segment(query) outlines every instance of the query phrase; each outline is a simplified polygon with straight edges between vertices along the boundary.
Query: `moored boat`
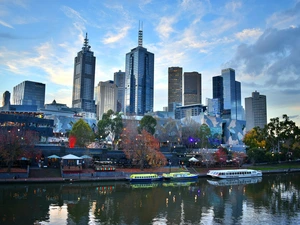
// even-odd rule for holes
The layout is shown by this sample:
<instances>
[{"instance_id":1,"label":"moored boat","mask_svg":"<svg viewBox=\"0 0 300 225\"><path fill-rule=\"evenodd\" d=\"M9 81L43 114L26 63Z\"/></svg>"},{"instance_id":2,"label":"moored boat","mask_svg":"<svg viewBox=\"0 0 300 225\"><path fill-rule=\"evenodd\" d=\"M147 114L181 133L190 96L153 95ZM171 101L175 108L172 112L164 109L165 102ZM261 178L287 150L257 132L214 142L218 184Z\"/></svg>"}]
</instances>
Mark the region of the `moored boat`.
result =
<instances>
[{"instance_id":1,"label":"moored boat","mask_svg":"<svg viewBox=\"0 0 300 225\"><path fill-rule=\"evenodd\" d=\"M212 170L208 171L207 176L209 176L213 178L241 178L254 177L258 177L262 176L262 172L258 170L246 169L234 169L232 170Z\"/></svg>"},{"instance_id":2,"label":"moored boat","mask_svg":"<svg viewBox=\"0 0 300 225\"><path fill-rule=\"evenodd\" d=\"M157 174L131 174L129 178L127 179L131 182L146 182L159 181L163 180L163 177Z\"/></svg>"},{"instance_id":3,"label":"moored boat","mask_svg":"<svg viewBox=\"0 0 300 225\"><path fill-rule=\"evenodd\" d=\"M189 172L174 172L172 173L163 173L162 175L164 180L169 180L173 181L180 180L187 180L194 179L198 178L198 174L193 174Z\"/></svg>"}]
</instances>

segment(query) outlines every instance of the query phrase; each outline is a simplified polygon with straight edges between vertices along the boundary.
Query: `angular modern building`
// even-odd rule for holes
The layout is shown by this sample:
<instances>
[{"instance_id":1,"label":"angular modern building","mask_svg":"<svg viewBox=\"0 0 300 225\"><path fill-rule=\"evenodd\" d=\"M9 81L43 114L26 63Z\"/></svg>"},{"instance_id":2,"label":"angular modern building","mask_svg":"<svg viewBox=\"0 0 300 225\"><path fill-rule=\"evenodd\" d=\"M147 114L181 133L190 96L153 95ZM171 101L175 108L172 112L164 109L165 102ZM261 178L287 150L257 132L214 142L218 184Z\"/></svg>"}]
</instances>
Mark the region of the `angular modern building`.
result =
<instances>
[{"instance_id":1,"label":"angular modern building","mask_svg":"<svg viewBox=\"0 0 300 225\"><path fill-rule=\"evenodd\" d=\"M230 68L228 68L222 70L223 86L223 107L224 111L230 112L230 118L232 119L239 120L243 120L244 116L243 115L243 109L241 103L241 83L235 80L235 70Z\"/></svg>"},{"instance_id":2,"label":"angular modern building","mask_svg":"<svg viewBox=\"0 0 300 225\"><path fill-rule=\"evenodd\" d=\"M149 112L153 112L154 98L154 54L147 51L147 49L143 47L143 31L139 28L138 42L138 46L126 54L125 75L125 90L124 115L143 115Z\"/></svg>"},{"instance_id":3,"label":"angular modern building","mask_svg":"<svg viewBox=\"0 0 300 225\"><path fill-rule=\"evenodd\" d=\"M81 51L77 53L77 55L74 60L74 68L73 85L72 104L72 108L78 108L82 110L82 111L95 113L96 111L95 109L94 92L95 74L96 58L91 50L90 51L91 46L89 46L88 42L87 33L84 40L84 44Z\"/></svg>"},{"instance_id":4,"label":"angular modern building","mask_svg":"<svg viewBox=\"0 0 300 225\"><path fill-rule=\"evenodd\" d=\"M124 107L125 89L125 72L122 72L120 69L119 72L115 72L114 75L114 82L117 86L118 90L117 99L117 112L124 112Z\"/></svg>"},{"instance_id":5,"label":"angular modern building","mask_svg":"<svg viewBox=\"0 0 300 225\"><path fill-rule=\"evenodd\" d=\"M183 89L182 98L183 106L198 104L202 104L202 93L201 78L201 74L197 72L184 72L183 79Z\"/></svg>"},{"instance_id":6,"label":"angular modern building","mask_svg":"<svg viewBox=\"0 0 300 225\"><path fill-rule=\"evenodd\" d=\"M256 92L252 92L252 97L249 97L245 98L246 126L246 131L250 131L252 128L257 127L263 128L267 123L267 107L266 96L264 95L260 95L259 92L255 91Z\"/></svg>"},{"instance_id":7,"label":"angular modern building","mask_svg":"<svg viewBox=\"0 0 300 225\"><path fill-rule=\"evenodd\" d=\"M45 97L45 91L46 85L42 83L31 81L23 81L23 82L19 84L13 88L13 104L16 105L32 105L30 106L36 105L37 109L42 108L44 107Z\"/></svg>"},{"instance_id":8,"label":"angular modern building","mask_svg":"<svg viewBox=\"0 0 300 225\"><path fill-rule=\"evenodd\" d=\"M174 111L176 106L182 106L182 76L183 78L182 72L182 68L180 67L169 67L168 70L168 110L169 112L173 112Z\"/></svg>"},{"instance_id":9,"label":"angular modern building","mask_svg":"<svg viewBox=\"0 0 300 225\"><path fill-rule=\"evenodd\" d=\"M116 85L113 81L109 80L110 81L103 82L99 82L98 86L96 88L96 94L97 114L97 119L101 120L104 113L111 109L111 111L112 109L115 113L117 109L117 97L118 89Z\"/></svg>"}]
</instances>

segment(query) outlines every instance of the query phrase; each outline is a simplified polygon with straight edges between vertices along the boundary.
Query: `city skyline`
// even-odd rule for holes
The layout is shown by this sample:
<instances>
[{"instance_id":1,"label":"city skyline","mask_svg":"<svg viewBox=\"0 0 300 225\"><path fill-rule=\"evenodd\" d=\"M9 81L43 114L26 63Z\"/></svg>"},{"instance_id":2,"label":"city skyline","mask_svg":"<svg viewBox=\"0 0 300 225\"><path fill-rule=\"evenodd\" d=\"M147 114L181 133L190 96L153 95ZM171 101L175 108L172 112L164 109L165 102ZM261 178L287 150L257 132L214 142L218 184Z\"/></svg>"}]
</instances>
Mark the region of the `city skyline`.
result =
<instances>
[{"instance_id":1,"label":"city skyline","mask_svg":"<svg viewBox=\"0 0 300 225\"><path fill-rule=\"evenodd\" d=\"M0 80L0 102L5 91L13 92L13 87L26 80L46 83L46 104L55 100L60 103L64 103L71 107L72 103L72 86L74 57L81 48L86 33L88 33L89 42L97 59L96 66L95 84L101 81L113 80L114 72L125 71L125 54L137 46L138 40L139 21L143 22L143 37L145 49L155 54L154 83L154 111L162 110L168 103L168 67L182 67L183 72L196 71L202 74L202 102L212 97L212 77L220 75L222 69L233 68L236 73L236 80L241 81L242 105L245 106L245 98L255 91L267 96L268 120L286 114L299 125L300 121L299 115L300 109L299 103L300 93L298 86L300 77L297 73L300 68L299 29L300 2L295 0L287 1L194 1L190 0L176 1L123 1L74 1L70 2L60 1L14 1L1 1L0 6Z\"/></svg>"}]
</instances>

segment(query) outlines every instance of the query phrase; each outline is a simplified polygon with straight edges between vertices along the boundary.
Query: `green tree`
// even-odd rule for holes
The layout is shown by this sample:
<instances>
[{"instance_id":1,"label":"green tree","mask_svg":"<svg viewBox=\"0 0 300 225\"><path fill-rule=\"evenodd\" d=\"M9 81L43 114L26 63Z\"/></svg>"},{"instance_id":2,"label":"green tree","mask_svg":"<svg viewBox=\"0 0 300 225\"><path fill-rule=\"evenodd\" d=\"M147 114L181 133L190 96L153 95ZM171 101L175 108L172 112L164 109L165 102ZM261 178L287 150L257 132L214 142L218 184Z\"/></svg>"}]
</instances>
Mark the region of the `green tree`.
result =
<instances>
[{"instance_id":1,"label":"green tree","mask_svg":"<svg viewBox=\"0 0 300 225\"><path fill-rule=\"evenodd\" d=\"M200 147L203 148L207 148L209 144L209 139L211 136L211 131L207 124L203 124L199 127L201 128L197 131L197 136L200 140Z\"/></svg>"},{"instance_id":2,"label":"green tree","mask_svg":"<svg viewBox=\"0 0 300 225\"><path fill-rule=\"evenodd\" d=\"M14 127L11 129L3 129L5 128L0 129L0 159L6 164L8 168L8 172L10 172L14 162L20 158L23 157L29 158L33 157L34 153L35 153L34 146L38 141L39 139L38 133L33 131L27 130L25 130L21 127Z\"/></svg>"},{"instance_id":3,"label":"green tree","mask_svg":"<svg viewBox=\"0 0 300 225\"><path fill-rule=\"evenodd\" d=\"M189 148L193 147L193 146L197 140L197 133L199 129L200 125L200 124L196 122L192 119L190 117L186 117L183 122L184 125L182 127L182 142L185 146Z\"/></svg>"},{"instance_id":4,"label":"green tree","mask_svg":"<svg viewBox=\"0 0 300 225\"><path fill-rule=\"evenodd\" d=\"M155 131L155 130L157 123L156 119L149 115L145 115L141 120L138 128L139 133L142 133L142 130L146 130L149 133L153 135L154 135Z\"/></svg>"},{"instance_id":5,"label":"green tree","mask_svg":"<svg viewBox=\"0 0 300 225\"><path fill-rule=\"evenodd\" d=\"M80 147L84 147L92 141L94 140L94 133L88 123L83 120L84 119L80 119L75 123L73 124L72 129L70 132L70 137L74 137L76 141L75 140L76 145Z\"/></svg>"},{"instance_id":6,"label":"green tree","mask_svg":"<svg viewBox=\"0 0 300 225\"><path fill-rule=\"evenodd\" d=\"M259 127L255 127L245 134L243 141L249 148L265 148L266 146L266 142L265 137L261 128Z\"/></svg>"},{"instance_id":7,"label":"green tree","mask_svg":"<svg viewBox=\"0 0 300 225\"><path fill-rule=\"evenodd\" d=\"M101 120L100 119L97 125L98 127L98 138L103 139L109 138L112 142L113 148L114 149L115 140L119 140L121 134L123 129L122 114L120 113L116 113L112 110L108 110L107 113L104 113Z\"/></svg>"}]
</instances>

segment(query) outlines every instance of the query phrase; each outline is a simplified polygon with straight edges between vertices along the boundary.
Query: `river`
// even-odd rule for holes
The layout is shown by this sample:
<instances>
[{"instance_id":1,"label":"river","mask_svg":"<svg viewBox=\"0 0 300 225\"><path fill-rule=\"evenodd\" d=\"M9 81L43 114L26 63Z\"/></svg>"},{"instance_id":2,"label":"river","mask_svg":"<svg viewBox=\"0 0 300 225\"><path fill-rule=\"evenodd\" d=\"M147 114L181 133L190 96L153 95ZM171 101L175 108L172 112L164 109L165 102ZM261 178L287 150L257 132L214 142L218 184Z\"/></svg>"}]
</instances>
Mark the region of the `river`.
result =
<instances>
[{"instance_id":1,"label":"river","mask_svg":"<svg viewBox=\"0 0 300 225\"><path fill-rule=\"evenodd\" d=\"M166 182L147 184L132 184L125 182L100 182L56 183L18 184L0 185L0 224L20 224L24 225L35 224L57 224L61 225L84 224L108 224L140 225L153 224L157 225L164 224L176 225L211 224L299 224L300 218L300 173L264 175L262 179L228 180L222 180L216 182L207 178L200 178L193 182Z\"/></svg>"}]
</instances>

